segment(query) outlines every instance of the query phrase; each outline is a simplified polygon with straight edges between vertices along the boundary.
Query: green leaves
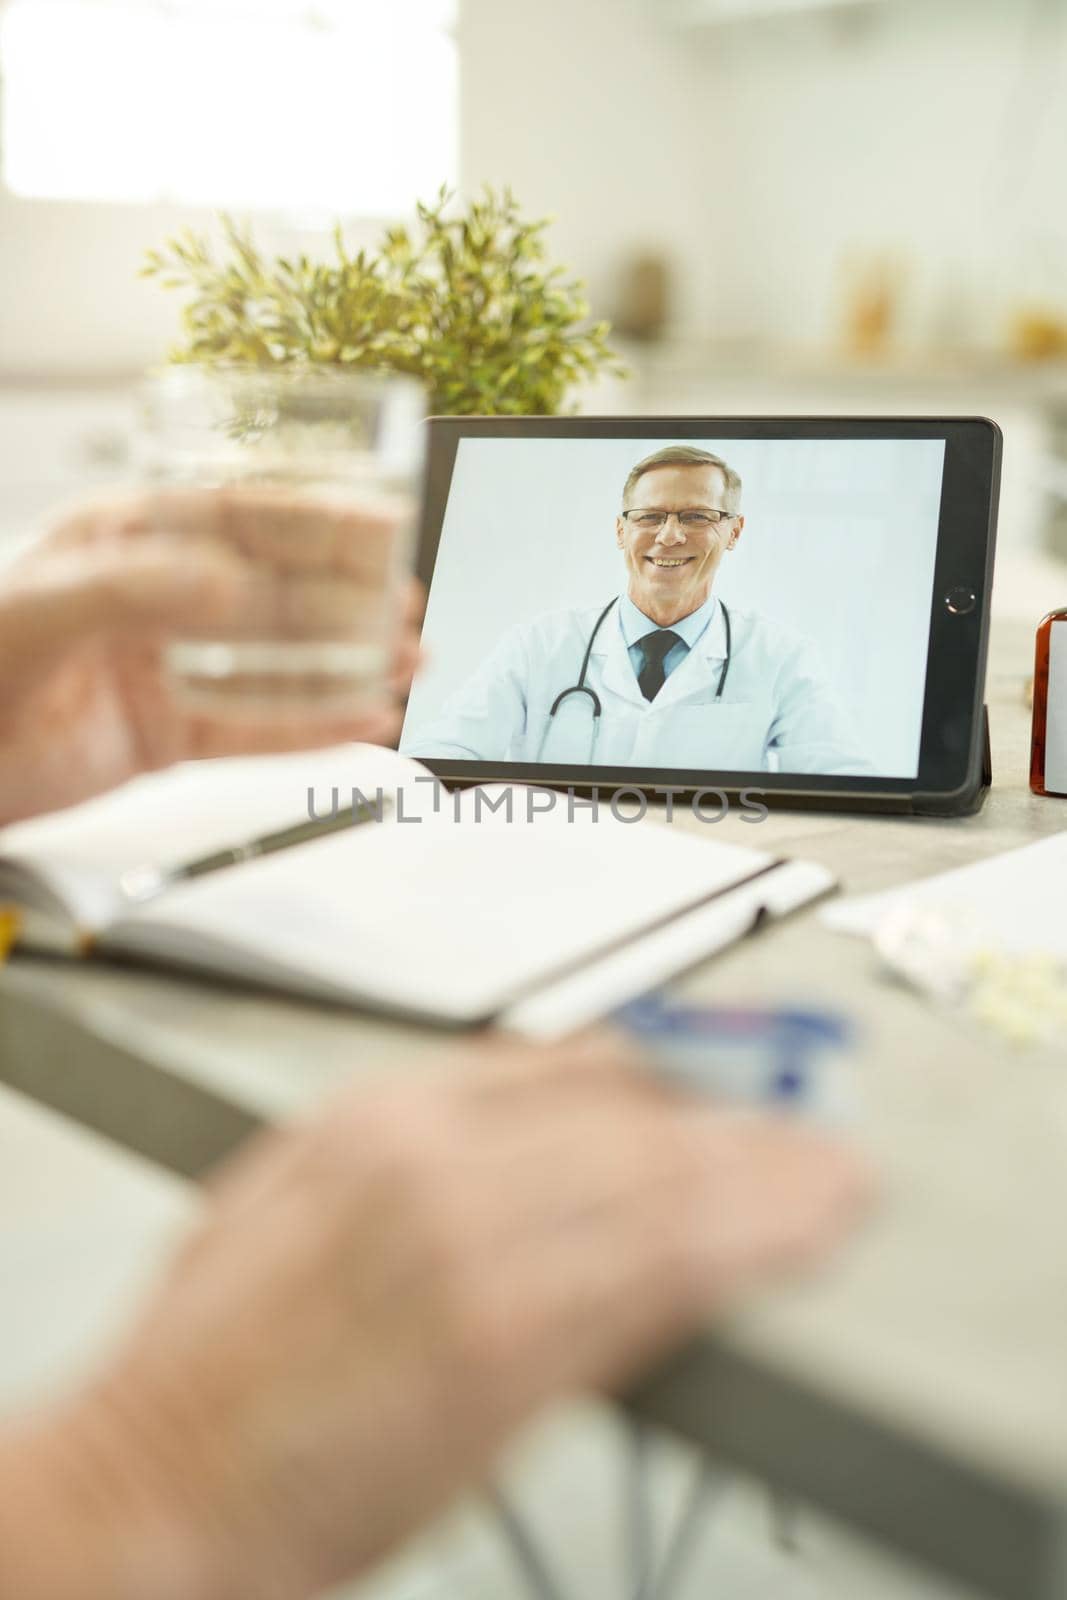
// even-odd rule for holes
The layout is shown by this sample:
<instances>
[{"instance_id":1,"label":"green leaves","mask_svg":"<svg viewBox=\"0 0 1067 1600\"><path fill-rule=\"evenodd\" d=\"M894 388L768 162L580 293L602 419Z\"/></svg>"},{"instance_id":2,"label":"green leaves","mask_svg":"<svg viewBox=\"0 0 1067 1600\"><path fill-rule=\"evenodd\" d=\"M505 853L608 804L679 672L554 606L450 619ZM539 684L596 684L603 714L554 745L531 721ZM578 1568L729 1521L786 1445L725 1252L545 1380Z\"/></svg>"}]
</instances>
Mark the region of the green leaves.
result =
<instances>
[{"instance_id":1,"label":"green leaves","mask_svg":"<svg viewBox=\"0 0 1067 1600\"><path fill-rule=\"evenodd\" d=\"M414 229L388 228L378 255L348 254L340 224L333 229L331 261L263 259L248 231L224 214L220 219L226 250L217 260L208 241L187 229L144 257L141 273L188 294L182 313L183 342L170 354L176 362L339 363L346 367L399 371L419 377L428 387L433 411L452 414L493 413L515 415L558 412L572 387L603 369L623 373L607 345L608 323L589 323L582 284L557 267L544 270L546 220L524 222L509 188L499 195L488 187L463 215L448 216L452 196L443 187L432 205L418 204Z\"/></svg>"}]
</instances>

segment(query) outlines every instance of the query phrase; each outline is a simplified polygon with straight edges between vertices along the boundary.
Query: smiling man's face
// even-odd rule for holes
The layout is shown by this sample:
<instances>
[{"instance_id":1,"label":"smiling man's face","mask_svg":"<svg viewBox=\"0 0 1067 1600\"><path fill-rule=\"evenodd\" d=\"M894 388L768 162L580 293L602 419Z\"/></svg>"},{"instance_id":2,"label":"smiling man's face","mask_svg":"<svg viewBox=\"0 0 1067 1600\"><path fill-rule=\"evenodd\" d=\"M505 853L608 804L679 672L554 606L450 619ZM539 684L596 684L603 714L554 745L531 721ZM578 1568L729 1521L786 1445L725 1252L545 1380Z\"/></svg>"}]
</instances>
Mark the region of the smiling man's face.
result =
<instances>
[{"instance_id":1,"label":"smiling man's face","mask_svg":"<svg viewBox=\"0 0 1067 1600\"><path fill-rule=\"evenodd\" d=\"M623 514L616 518L616 537L628 570L628 594L641 611L659 626L669 626L696 611L708 598L722 556L738 542L745 518L731 512L714 523L716 513L726 511L726 485L720 468L710 465L680 464L658 466L644 473L635 484ZM673 514L662 520L660 514L668 512Z\"/></svg>"}]
</instances>

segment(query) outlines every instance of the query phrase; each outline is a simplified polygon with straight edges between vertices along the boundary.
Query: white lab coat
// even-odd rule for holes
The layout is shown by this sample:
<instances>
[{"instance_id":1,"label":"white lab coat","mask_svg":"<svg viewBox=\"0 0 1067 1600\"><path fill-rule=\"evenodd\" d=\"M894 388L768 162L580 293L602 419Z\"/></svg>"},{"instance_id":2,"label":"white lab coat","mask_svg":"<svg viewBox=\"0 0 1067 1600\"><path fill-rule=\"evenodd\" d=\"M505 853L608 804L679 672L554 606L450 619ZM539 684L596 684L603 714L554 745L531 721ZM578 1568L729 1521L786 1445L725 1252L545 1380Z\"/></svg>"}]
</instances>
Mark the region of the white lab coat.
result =
<instances>
[{"instance_id":1,"label":"white lab coat","mask_svg":"<svg viewBox=\"0 0 1067 1600\"><path fill-rule=\"evenodd\" d=\"M721 605L700 638L650 703L641 695L616 608L607 614L593 646L585 682L601 698L602 715L596 720L588 695L571 694L552 717L549 710L561 690L577 683L585 650L602 605L589 608L549 613L511 628L465 685L447 700L439 716L406 734L400 749L414 756L468 760L724 771L778 770L784 773L872 774L844 712L825 679L811 642L758 615L729 605L732 640L730 665L721 701L715 696L727 648Z\"/></svg>"}]
</instances>

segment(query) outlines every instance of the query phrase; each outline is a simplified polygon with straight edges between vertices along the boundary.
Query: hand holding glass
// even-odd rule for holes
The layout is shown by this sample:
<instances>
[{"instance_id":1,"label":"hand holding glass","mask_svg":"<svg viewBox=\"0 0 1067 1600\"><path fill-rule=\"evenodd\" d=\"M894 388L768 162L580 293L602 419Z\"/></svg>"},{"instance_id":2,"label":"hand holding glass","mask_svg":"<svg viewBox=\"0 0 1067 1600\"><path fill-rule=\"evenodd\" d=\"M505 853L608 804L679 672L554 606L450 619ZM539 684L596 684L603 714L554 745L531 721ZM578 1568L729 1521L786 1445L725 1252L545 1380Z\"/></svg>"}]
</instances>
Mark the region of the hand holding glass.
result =
<instances>
[{"instance_id":1,"label":"hand holding glass","mask_svg":"<svg viewBox=\"0 0 1067 1600\"><path fill-rule=\"evenodd\" d=\"M384 701L400 592L408 573L421 464L423 396L419 385L404 377L279 367L174 368L152 379L147 394L147 472L158 490L157 517L161 531L181 532L185 499L206 488L220 491L211 536L243 564L248 599L239 622L222 635L208 624L171 642L167 657L171 673L185 700L212 710L334 705L348 712Z\"/></svg>"}]
</instances>

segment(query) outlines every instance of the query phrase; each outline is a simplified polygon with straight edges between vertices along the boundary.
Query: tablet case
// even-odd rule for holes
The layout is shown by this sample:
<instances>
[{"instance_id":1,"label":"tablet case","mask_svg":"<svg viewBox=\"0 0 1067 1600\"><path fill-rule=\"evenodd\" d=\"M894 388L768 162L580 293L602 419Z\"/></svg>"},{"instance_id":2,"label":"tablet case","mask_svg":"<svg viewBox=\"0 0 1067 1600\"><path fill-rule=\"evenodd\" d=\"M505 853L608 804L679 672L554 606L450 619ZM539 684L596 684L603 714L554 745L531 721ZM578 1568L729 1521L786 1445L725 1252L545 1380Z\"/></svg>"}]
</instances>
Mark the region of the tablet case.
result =
<instances>
[{"instance_id":1,"label":"tablet case","mask_svg":"<svg viewBox=\"0 0 1067 1600\"><path fill-rule=\"evenodd\" d=\"M981 809L992 783L992 770L988 707L983 704L981 733L979 741L977 778L972 787L968 786L955 803L951 803L943 796L930 797L919 795L914 796L909 810L915 815L972 815Z\"/></svg>"},{"instance_id":2,"label":"tablet case","mask_svg":"<svg viewBox=\"0 0 1067 1600\"><path fill-rule=\"evenodd\" d=\"M792 794L787 791L759 791L760 801L771 809L816 809L821 811L854 812L924 816L971 816L981 809L992 783L992 767L988 708L983 704L981 728L976 745L971 777L961 790L951 796L918 792L908 795L883 796L859 794L840 796L829 794ZM722 792L734 798L740 791L724 788Z\"/></svg>"}]
</instances>

